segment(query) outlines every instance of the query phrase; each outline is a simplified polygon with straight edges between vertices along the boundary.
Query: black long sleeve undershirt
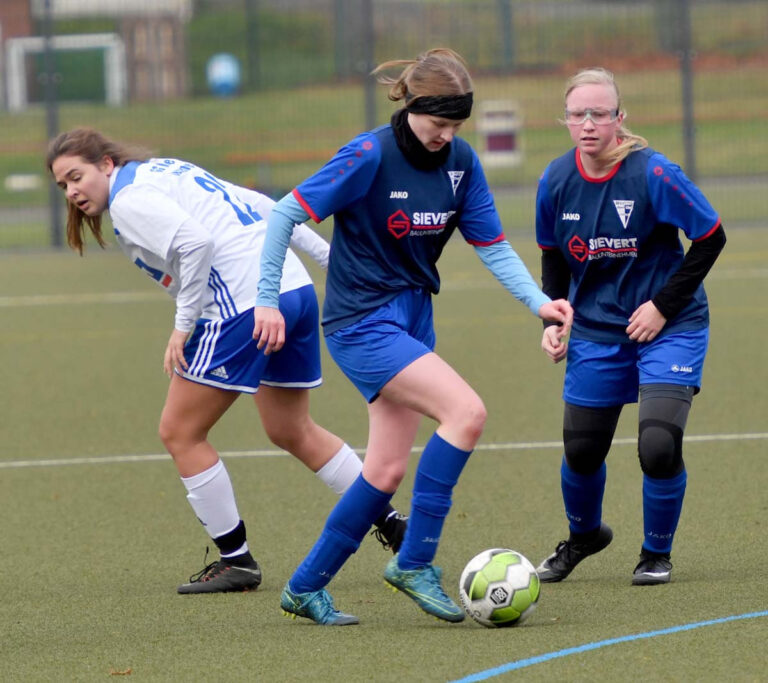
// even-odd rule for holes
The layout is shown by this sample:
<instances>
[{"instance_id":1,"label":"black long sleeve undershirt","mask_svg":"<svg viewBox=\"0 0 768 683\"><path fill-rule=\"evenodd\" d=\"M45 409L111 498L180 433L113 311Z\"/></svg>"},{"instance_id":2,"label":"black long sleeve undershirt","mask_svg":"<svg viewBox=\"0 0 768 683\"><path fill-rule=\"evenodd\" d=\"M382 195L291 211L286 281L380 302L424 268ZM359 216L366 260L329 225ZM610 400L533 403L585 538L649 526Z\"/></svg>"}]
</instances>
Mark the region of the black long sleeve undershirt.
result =
<instances>
[{"instance_id":1,"label":"black long sleeve undershirt","mask_svg":"<svg viewBox=\"0 0 768 683\"><path fill-rule=\"evenodd\" d=\"M680 268L671 276L663 287L652 299L652 303L667 320L672 319L682 311L690 302L699 286L715 262L725 245L727 237L721 224L713 233L704 239L693 242L686 253Z\"/></svg>"},{"instance_id":2,"label":"black long sleeve undershirt","mask_svg":"<svg viewBox=\"0 0 768 683\"><path fill-rule=\"evenodd\" d=\"M552 300L561 299L567 299L570 285L571 275L566 259L559 249L546 249L542 251L541 259L542 277L542 291L549 296ZM558 324L556 322L544 320L543 324L545 328L552 325Z\"/></svg>"},{"instance_id":3,"label":"black long sleeve undershirt","mask_svg":"<svg viewBox=\"0 0 768 683\"><path fill-rule=\"evenodd\" d=\"M721 224L713 233L704 239L692 243L686 254L680 267L668 280L662 288L652 299L653 304L667 320L672 319L684 309L690 302L696 291L716 260L726 243L726 235ZM567 298L569 289L571 275L566 259L559 249L542 250L541 262L542 274L542 289L551 299Z\"/></svg>"},{"instance_id":4,"label":"black long sleeve undershirt","mask_svg":"<svg viewBox=\"0 0 768 683\"><path fill-rule=\"evenodd\" d=\"M566 259L559 249L546 249L542 251L541 259L542 277L542 291L552 299L567 299L569 290L571 275Z\"/></svg>"}]
</instances>

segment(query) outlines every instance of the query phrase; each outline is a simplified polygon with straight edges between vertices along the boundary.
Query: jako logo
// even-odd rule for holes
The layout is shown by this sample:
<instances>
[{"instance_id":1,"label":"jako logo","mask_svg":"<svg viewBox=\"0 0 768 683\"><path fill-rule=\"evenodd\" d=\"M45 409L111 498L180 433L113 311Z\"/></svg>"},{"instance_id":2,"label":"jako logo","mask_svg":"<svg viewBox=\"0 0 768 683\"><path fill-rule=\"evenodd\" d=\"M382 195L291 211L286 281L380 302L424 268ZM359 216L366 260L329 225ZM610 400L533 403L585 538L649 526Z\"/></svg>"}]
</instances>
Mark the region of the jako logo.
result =
<instances>
[{"instance_id":1,"label":"jako logo","mask_svg":"<svg viewBox=\"0 0 768 683\"><path fill-rule=\"evenodd\" d=\"M387 226L388 230L396 239L400 239L408 234L411 229L411 219L401 210L399 210L387 218Z\"/></svg>"},{"instance_id":2,"label":"jako logo","mask_svg":"<svg viewBox=\"0 0 768 683\"><path fill-rule=\"evenodd\" d=\"M391 199L407 199L409 195L407 191L400 191L392 190L389 197Z\"/></svg>"},{"instance_id":3,"label":"jako logo","mask_svg":"<svg viewBox=\"0 0 768 683\"><path fill-rule=\"evenodd\" d=\"M579 213L564 212L560 218L564 221L579 221L581 217Z\"/></svg>"},{"instance_id":4,"label":"jako logo","mask_svg":"<svg viewBox=\"0 0 768 683\"><path fill-rule=\"evenodd\" d=\"M588 248L585 242L578 236L574 236L568 243L569 252L578 262L584 262L588 256Z\"/></svg>"},{"instance_id":5,"label":"jako logo","mask_svg":"<svg viewBox=\"0 0 768 683\"><path fill-rule=\"evenodd\" d=\"M693 371L692 366L673 364L670 368L672 372L677 373L692 373Z\"/></svg>"}]
</instances>

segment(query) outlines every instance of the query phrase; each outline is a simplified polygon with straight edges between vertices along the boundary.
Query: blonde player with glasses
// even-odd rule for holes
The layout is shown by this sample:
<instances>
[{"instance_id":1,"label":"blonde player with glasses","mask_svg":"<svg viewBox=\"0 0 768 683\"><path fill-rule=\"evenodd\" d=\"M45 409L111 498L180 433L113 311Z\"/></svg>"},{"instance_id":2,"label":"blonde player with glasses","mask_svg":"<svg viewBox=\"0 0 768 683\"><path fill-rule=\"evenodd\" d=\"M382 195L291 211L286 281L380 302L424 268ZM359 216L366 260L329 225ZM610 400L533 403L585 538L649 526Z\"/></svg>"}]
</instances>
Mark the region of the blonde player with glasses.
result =
<instances>
[{"instance_id":1,"label":"blonde player with glasses","mask_svg":"<svg viewBox=\"0 0 768 683\"><path fill-rule=\"evenodd\" d=\"M177 589L182 594L253 590L261 583L262 571L252 556L227 471L207 435L241 393L252 394L269 440L294 455L340 496L363 469L359 457L343 440L315 423L309 413L309 389L321 385L318 304L310 276L296 255L289 251L285 272L279 286L279 305L292 328L291 343L267 358L252 339L253 317L266 219L275 203L265 195L230 183L189 162L170 158L152 158L147 152L114 142L93 129L81 128L65 132L49 143L47 166L66 196L68 207L67 233L69 246L83 254L86 226L102 247L105 243L101 230L102 215L109 211L118 245L133 263L161 286L176 301L174 327L167 344L163 366L171 381L160 421L160 437L174 460L192 508L219 550L220 557ZM405 520L389 505L375 521L380 541L397 552L404 533ZM327 264L329 244L305 225L296 227L290 243L310 255L324 268Z\"/></svg>"},{"instance_id":2,"label":"blonde player with glasses","mask_svg":"<svg viewBox=\"0 0 768 683\"><path fill-rule=\"evenodd\" d=\"M709 312L702 282L726 242L718 214L681 169L624 126L625 114L613 75L602 67L580 70L566 84L564 121L575 147L549 164L541 178L537 196L536 233L542 252L542 288L551 298L568 297L575 310L570 342L565 345L552 327L545 328L541 347L555 363L567 357L563 396L565 403L563 427L564 455L561 467L561 485L570 534L537 569L542 582L562 581L585 558L604 549L612 540L612 531L602 520L602 502L606 479L606 459L623 404L639 402L638 455L643 474L644 539L632 578L633 585L661 584L670 581L672 544L682 509L687 477L682 452L683 433L693 396L699 391L708 340ZM693 242L685 254L679 238L680 229Z\"/></svg>"}]
</instances>

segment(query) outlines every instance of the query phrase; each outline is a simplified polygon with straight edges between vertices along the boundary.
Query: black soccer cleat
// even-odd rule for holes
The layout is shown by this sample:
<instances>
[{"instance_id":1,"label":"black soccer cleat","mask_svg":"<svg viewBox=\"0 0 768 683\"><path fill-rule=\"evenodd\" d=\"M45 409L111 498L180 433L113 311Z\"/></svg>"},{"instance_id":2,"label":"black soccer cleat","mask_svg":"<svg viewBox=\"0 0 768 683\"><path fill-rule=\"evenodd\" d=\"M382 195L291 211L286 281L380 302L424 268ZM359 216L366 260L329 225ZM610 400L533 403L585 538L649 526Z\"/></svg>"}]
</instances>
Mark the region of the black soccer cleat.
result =
<instances>
[{"instance_id":1,"label":"black soccer cleat","mask_svg":"<svg viewBox=\"0 0 768 683\"><path fill-rule=\"evenodd\" d=\"M399 551L404 537L407 524L407 516L401 514L393 510L382 525L374 529L371 533L383 546L385 550L391 550L395 554Z\"/></svg>"},{"instance_id":2,"label":"black soccer cleat","mask_svg":"<svg viewBox=\"0 0 768 683\"><path fill-rule=\"evenodd\" d=\"M587 557L601 551L611 543L613 536L612 530L606 524L602 523L594 539L589 542L581 542L570 540L564 540L559 543L554 553L545 559L536 570L541 582L558 582L567 577L579 563Z\"/></svg>"},{"instance_id":3,"label":"black soccer cleat","mask_svg":"<svg viewBox=\"0 0 768 683\"><path fill-rule=\"evenodd\" d=\"M672 565L669 554L662 554L650 552L643 548L640 555L640 561L636 567L633 574L632 585L654 585L668 583L670 582Z\"/></svg>"},{"instance_id":4,"label":"black soccer cleat","mask_svg":"<svg viewBox=\"0 0 768 683\"><path fill-rule=\"evenodd\" d=\"M230 592L238 592L254 590L259 586L262 580L262 573L258 563L248 554L234 558L224 558L209 564L196 574L190 577L189 582L179 586L177 590L178 594L192 594Z\"/></svg>"}]
</instances>

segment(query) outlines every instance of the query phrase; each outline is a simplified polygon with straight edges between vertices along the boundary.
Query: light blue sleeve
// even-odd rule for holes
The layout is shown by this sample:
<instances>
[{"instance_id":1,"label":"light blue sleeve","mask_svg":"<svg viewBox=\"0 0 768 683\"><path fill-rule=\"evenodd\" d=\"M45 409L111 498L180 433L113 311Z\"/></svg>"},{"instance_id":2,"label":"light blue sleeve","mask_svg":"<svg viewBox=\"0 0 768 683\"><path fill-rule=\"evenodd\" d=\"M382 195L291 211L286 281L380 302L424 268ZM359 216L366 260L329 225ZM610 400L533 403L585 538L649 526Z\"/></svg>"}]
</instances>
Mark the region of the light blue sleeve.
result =
<instances>
[{"instance_id":1,"label":"light blue sleeve","mask_svg":"<svg viewBox=\"0 0 768 683\"><path fill-rule=\"evenodd\" d=\"M475 250L481 261L503 286L514 296L523 303L537 316L540 307L551 300L537 285L523 262L508 241L504 240L487 246L474 246Z\"/></svg>"},{"instance_id":2,"label":"light blue sleeve","mask_svg":"<svg viewBox=\"0 0 768 683\"><path fill-rule=\"evenodd\" d=\"M275 308L279 308L279 295L282 272L287 250L296 224L305 222L310 217L290 192L274 206L268 218L268 225L260 262L260 276L256 301L256 306L265 306Z\"/></svg>"}]
</instances>

